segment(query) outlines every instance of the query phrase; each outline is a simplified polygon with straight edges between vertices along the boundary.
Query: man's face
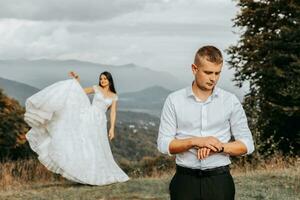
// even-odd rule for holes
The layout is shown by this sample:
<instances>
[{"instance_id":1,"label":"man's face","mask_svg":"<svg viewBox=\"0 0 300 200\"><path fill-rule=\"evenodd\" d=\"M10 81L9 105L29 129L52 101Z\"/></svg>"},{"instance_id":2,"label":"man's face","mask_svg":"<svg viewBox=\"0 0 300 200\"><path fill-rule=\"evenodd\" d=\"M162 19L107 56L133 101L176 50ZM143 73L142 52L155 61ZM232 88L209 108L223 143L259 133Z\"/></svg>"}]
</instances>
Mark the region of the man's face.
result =
<instances>
[{"instance_id":1,"label":"man's face","mask_svg":"<svg viewBox=\"0 0 300 200\"><path fill-rule=\"evenodd\" d=\"M198 88L205 91L210 91L214 88L217 83L217 82L219 79L222 67L222 63L220 64L213 63L208 61L204 58L201 58L201 63L198 67L194 64L192 64L192 70L195 77L195 82Z\"/></svg>"}]
</instances>

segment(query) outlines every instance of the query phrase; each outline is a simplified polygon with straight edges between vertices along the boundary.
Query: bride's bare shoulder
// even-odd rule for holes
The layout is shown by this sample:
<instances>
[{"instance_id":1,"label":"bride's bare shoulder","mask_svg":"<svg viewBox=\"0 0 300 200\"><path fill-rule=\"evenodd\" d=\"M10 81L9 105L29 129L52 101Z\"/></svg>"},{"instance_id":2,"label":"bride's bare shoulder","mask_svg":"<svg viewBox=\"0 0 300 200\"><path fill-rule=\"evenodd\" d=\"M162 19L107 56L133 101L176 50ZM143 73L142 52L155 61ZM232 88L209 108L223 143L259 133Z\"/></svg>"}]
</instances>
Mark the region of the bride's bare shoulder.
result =
<instances>
[{"instance_id":1,"label":"bride's bare shoulder","mask_svg":"<svg viewBox=\"0 0 300 200\"><path fill-rule=\"evenodd\" d=\"M111 99L116 100L118 99L118 95L115 93L111 92L110 97Z\"/></svg>"}]
</instances>

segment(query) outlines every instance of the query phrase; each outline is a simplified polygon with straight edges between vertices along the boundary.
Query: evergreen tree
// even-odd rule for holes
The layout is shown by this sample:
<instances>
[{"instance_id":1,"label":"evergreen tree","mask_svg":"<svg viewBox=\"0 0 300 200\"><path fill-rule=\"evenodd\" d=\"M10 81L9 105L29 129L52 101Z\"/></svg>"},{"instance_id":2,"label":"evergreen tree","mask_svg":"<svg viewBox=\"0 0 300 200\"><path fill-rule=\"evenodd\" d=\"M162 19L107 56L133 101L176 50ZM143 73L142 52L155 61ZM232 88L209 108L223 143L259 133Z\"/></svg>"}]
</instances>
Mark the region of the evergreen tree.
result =
<instances>
[{"instance_id":1,"label":"evergreen tree","mask_svg":"<svg viewBox=\"0 0 300 200\"><path fill-rule=\"evenodd\" d=\"M229 63L235 70L235 80L240 87L247 81L250 83L250 91L246 96L244 104L249 120L250 126L255 137L258 149L263 154L273 153L276 149L286 153L299 154L300 122L300 34L300 0L241 0L237 2L240 8L240 12L234 20L235 25L241 32L240 39L236 45L230 47L227 51L230 56Z\"/></svg>"}]
</instances>

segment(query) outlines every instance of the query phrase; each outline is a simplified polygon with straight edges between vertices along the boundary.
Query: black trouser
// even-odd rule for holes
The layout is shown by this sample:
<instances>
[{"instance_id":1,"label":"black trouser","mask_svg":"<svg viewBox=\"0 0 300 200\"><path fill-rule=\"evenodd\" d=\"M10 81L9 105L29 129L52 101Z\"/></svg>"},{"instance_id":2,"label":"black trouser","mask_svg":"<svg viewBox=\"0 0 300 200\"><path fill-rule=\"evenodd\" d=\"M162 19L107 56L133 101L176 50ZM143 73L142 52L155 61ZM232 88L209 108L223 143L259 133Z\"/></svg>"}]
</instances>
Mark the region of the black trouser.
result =
<instances>
[{"instance_id":1,"label":"black trouser","mask_svg":"<svg viewBox=\"0 0 300 200\"><path fill-rule=\"evenodd\" d=\"M171 200L233 200L235 193L235 188L233 180L228 166L225 166L207 170L199 170L191 169L183 167L176 165L176 173L172 179L169 188L170 192Z\"/></svg>"}]
</instances>

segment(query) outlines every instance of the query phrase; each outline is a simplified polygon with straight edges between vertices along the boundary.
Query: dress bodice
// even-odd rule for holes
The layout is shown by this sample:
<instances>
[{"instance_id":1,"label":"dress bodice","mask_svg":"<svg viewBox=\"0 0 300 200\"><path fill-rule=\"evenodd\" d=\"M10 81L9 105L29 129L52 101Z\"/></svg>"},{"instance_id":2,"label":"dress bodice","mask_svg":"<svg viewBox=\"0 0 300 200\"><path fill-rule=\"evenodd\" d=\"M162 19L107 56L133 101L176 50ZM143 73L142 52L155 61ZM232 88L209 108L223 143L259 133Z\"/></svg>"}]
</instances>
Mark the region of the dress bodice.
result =
<instances>
[{"instance_id":1,"label":"dress bodice","mask_svg":"<svg viewBox=\"0 0 300 200\"><path fill-rule=\"evenodd\" d=\"M109 107L112 103L114 101L118 100L118 97L116 96L112 98L106 97L105 97L103 93L99 87L100 86L94 85L93 87L95 94L94 92L94 97L92 103L93 106L97 107L97 109L99 109L104 112L106 112Z\"/></svg>"}]
</instances>

